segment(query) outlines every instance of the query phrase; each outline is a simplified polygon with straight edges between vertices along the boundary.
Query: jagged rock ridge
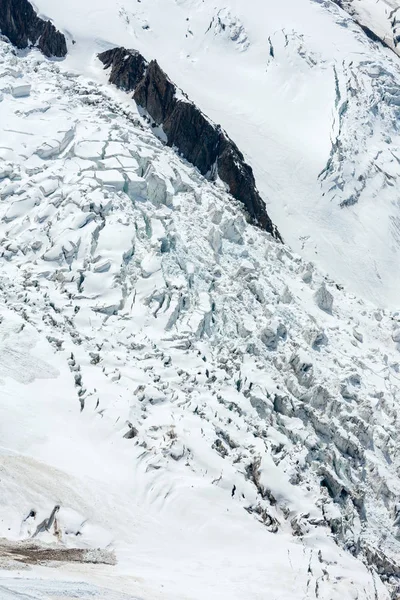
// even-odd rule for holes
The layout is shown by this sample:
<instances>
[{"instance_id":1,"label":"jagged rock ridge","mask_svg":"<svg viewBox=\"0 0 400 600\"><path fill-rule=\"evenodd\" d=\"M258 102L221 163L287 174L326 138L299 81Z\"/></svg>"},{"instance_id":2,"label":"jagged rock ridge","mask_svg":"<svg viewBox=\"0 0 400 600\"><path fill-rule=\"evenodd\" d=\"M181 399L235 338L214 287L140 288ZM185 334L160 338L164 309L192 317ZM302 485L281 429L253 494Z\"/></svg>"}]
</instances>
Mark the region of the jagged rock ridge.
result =
<instances>
[{"instance_id":1,"label":"jagged rock ridge","mask_svg":"<svg viewBox=\"0 0 400 600\"><path fill-rule=\"evenodd\" d=\"M124 48L116 48L102 53L98 56L103 63L105 69L112 67L109 79L109 82L128 92L133 91L142 79L148 66L148 62L144 58L139 52L132 50L128 51Z\"/></svg>"},{"instance_id":2,"label":"jagged rock ridge","mask_svg":"<svg viewBox=\"0 0 400 600\"><path fill-rule=\"evenodd\" d=\"M64 57L67 53L67 48L65 36L57 30L50 21L46 21L38 17L31 4L26 0L1 0L0 5L0 32L8 38L17 48L22 49L32 46L37 46L43 53L46 57Z\"/></svg>"},{"instance_id":3,"label":"jagged rock ridge","mask_svg":"<svg viewBox=\"0 0 400 600\"><path fill-rule=\"evenodd\" d=\"M154 59L149 64L139 52L122 48L114 48L98 55L106 69L111 68L109 81L127 92L134 91L133 98L140 107L144 108L157 125L162 125L169 146L177 148L184 158L198 168L202 175L212 178L218 176L228 187L231 194L245 206L253 223L268 231L276 238L281 240L281 236L266 211L265 204L259 194L251 167L246 163L242 154L236 145L219 126L215 124L202 113L199 108L186 97L168 77Z\"/></svg>"}]
</instances>

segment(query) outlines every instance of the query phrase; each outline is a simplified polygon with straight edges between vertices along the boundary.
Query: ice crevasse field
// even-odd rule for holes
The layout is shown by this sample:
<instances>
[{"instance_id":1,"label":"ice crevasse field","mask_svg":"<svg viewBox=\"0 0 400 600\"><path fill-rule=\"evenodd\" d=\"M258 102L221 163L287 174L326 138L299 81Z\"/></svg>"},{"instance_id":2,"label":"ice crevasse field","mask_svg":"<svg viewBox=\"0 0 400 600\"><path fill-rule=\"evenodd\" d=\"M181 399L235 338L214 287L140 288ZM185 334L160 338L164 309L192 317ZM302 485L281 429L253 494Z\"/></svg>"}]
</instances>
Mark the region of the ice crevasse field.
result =
<instances>
[{"instance_id":1,"label":"ice crevasse field","mask_svg":"<svg viewBox=\"0 0 400 600\"><path fill-rule=\"evenodd\" d=\"M371 41L349 15L330 2L183 0L105 2L36 0L34 9L66 35L69 55L61 61L47 59L36 49L17 51L4 38L0 45L0 600L98 599L105 600L304 600L382 600L398 598L400 506L398 400L400 329L397 312L399 240L396 190L399 168L397 84L400 74L396 53ZM154 58L199 107L232 136L253 168L258 187L286 243L277 243L269 234L249 224L241 205L232 199L221 182L212 183L158 138L129 95L111 85L96 54L120 45L138 49L149 60ZM378 3L383 26L387 8Z\"/></svg>"}]
</instances>

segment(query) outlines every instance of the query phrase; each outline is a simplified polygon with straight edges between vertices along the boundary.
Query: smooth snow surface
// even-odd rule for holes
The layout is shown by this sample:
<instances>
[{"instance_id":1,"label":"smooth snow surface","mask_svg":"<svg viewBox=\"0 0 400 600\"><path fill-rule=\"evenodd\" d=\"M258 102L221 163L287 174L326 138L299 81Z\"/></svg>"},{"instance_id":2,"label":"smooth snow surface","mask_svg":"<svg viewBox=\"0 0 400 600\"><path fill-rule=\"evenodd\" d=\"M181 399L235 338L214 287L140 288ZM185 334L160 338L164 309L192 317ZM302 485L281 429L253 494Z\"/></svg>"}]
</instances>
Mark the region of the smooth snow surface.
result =
<instances>
[{"instance_id":1,"label":"smooth snow surface","mask_svg":"<svg viewBox=\"0 0 400 600\"><path fill-rule=\"evenodd\" d=\"M272 218L288 244L306 259L311 260L351 291L381 306L397 308L400 289L399 265L400 259L399 207L397 190L400 173L399 98L400 73L398 59L392 51L372 42L346 12L328 0L174 0L110 1L71 0L56 3L52 0L35 0L39 9L70 34L68 65L97 79L105 80L94 55L107 47L124 45L140 50L148 60L156 58L167 73L208 116L222 125L244 153L254 170L258 186ZM392 2L395 14L388 16L389 1L355 0L350 3L372 27L381 23L382 35L396 18L396 2Z\"/></svg>"},{"instance_id":2,"label":"smooth snow surface","mask_svg":"<svg viewBox=\"0 0 400 600\"><path fill-rule=\"evenodd\" d=\"M17 57L10 46L0 41L1 80L0 129L0 395L0 596L3 600L93 598L108 600L244 600L385 600L398 586L399 518L398 393L400 332L397 315L382 311L347 293L286 247L272 241L267 234L246 224L241 208L219 187L206 180L157 139L125 95L66 70L68 65L45 60L35 51ZM31 95L14 98L12 91L23 76Z\"/></svg>"}]
</instances>

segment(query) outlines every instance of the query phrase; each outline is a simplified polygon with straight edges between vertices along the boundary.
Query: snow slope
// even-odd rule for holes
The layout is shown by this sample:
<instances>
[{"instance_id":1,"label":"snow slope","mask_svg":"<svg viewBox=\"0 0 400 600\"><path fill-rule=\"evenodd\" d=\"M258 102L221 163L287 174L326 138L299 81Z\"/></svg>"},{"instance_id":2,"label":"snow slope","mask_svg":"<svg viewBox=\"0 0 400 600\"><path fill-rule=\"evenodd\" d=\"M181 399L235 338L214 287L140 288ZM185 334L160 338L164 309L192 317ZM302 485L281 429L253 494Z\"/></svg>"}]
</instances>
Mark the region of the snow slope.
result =
<instances>
[{"instance_id":1,"label":"snow slope","mask_svg":"<svg viewBox=\"0 0 400 600\"><path fill-rule=\"evenodd\" d=\"M0 200L0 357L1 502L0 507L0 593L5 600L90 597L112 600L255 599L385 600L398 594L399 511L398 396L399 315L380 310L350 294L297 255L245 221L241 209L221 187L208 182L157 139L124 94L67 70L68 64L47 61L35 51L15 56L10 46L0 40ZM71 551L69 560L62 559L65 548ZM56 506L55 520L46 521Z\"/></svg>"},{"instance_id":2,"label":"snow slope","mask_svg":"<svg viewBox=\"0 0 400 600\"><path fill-rule=\"evenodd\" d=\"M400 6L396 0L335 0L337 4L349 13L361 26L365 26L376 35L380 38L383 43L388 45L394 52L399 53L398 45L400 40L399 19L399 12Z\"/></svg>"},{"instance_id":3,"label":"snow slope","mask_svg":"<svg viewBox=\"0 0 400 600\"><path fill-rule=\"evenodd\" d=\"M399 215L396 189L399 175L398 87L400 77L398 59L390 50L372 42L345 12L331 2L304 0L229 0L144 0L137 2L99 0L94 3L75 0L55 4L50 0L36 0L37 7L71 35L69 66L102 81L94 54L110 46L121 45L138 49L149 59L156 58L172 79L215 121L223 126L245 154L255 173L257 183L267 203L268 211L289 245L307 260L312 260L351 291L381 306L396 307L399 290ZM352 4L365 12L374 9L368 21L380 22L375 14L384 4L361 0Z\"/></svg>"}]
</instances>

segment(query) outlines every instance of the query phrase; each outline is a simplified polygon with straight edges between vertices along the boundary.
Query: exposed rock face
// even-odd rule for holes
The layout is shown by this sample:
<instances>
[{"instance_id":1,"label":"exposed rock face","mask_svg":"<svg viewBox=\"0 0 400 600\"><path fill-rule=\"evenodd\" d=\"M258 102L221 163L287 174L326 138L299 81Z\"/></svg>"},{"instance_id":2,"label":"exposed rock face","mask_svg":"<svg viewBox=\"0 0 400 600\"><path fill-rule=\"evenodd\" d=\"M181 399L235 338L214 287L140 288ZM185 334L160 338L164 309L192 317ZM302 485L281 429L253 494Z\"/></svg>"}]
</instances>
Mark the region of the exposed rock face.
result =
<instances>
[{"instance_id":1,"label":"exposed rock face","mask_svg":"<svg viewBox=\"0 0 400 600\"><path fill-rule=\"evenodd\" d=\"M18 48L22 49L32 46L37 46L43 53L46 57L64 57L67 53L67 47L64 35L58 31L50 21L45 21L38 17L31 4L26 0L0 0L0 32L7 37Z\"/></svg>"},{"instance_id":2,"label":"exposed rock face","mask_svg":"<svg viewBox=\"0 0 400 600\"><path fill-rule=\"evenodd\" d=\"M136 51L116 48L100 54L99 58L107 69L111 67L110 82L127 91L134 91L133 97L137 104L147 112L157 125L162 125L169 146L176 147L183 157L199 169L204 176L211 178L219 177L227 186L230 193L246 207L253 223L268 231L276 238L281 240L281 236L269 217L263 201L258 192L251 167L246 163L240 150L221 128L206 117L174 84L154 60L149 63Z\"/></svg>"},{"instance_id":3,"label":"exposed rock face","mask_svg":"<svg viewBox=\"0 0 400 600\"><path fill-rule=\"evenodd\" d=\"M128 92L133 91L144 76L148 63L139 52L133 50L127 51L123 48L116 48L104 52L99 56L104 65L105 70L112 67L109 82Z\"/></svg>"}]
</instances>

